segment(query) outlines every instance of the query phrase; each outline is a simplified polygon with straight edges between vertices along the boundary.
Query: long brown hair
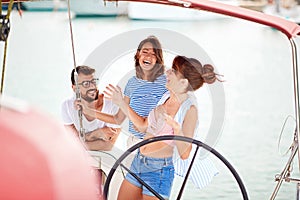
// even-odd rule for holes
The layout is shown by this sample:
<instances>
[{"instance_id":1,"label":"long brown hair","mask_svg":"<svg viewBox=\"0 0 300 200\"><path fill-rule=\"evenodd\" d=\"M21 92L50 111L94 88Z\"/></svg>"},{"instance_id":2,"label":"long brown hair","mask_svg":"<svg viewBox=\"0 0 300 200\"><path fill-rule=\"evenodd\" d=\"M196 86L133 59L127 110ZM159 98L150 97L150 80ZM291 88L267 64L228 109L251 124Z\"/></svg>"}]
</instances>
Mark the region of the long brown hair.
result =
<instances>
[{"instance_id":1,"label":"long brown hair","mask_svg":"<svg viewBox=\"0 0 300 200\"><path fill-rule=\"evenodd\" d=\"M136 53L134 57L135 61L136 77L142 79L143 79L144 73L139 63L139 54L144 44L148 42L152 44L155 55L157 60L155 64L155 65L151 71L151 74L148 79L152 82L156 80L155 79L164 73L165 69L163 56L162 49L161 45L158 39L154 36L150 36L145 39L141 41L137 49Z\"/></svg>"}]
</instances>

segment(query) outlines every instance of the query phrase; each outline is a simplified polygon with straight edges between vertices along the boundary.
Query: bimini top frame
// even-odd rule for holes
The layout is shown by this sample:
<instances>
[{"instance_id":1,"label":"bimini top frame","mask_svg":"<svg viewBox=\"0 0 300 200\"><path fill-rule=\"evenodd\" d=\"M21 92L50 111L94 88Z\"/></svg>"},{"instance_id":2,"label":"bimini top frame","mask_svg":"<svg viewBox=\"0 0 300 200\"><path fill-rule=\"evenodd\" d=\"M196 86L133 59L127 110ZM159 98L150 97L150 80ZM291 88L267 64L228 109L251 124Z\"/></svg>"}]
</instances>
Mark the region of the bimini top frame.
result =
<instances>
[{"instance_id":1,"label":"bimini top frame","mask_svg":"<svg viewBox=\"0 0 300 200\"><path fill-rule=\"evenodd\" d=\"M300 35L300 26L295 23L276 16L268 15L264 13L244 8L236 6L230 5L215 1L203 0L188 0L190 1L182 0L119 0L119 1L142 2L149 3L162 4L181 7L189 8L217 13L242 19L243 19L268 26L272 27L279 30L285 34L289 39L297 35Z\"/></svg>"},{"instance_id":2,"label":"bimini top frame","mask_svg":"<svg viewBox=\"0 0 300 200\"><path fill-rule=\"evenodd\" d=\"M174 6L183 7L201 10L217 13L238 18L243 19L268 26L272 27L279 30L285 34L289 39L294 36L300 35L300 26L292 22L279 17L269 15L259 12L253 10L247 9L241 7L230 5L215 1L205 0L147 0L117 0L116 1L140 2L162 4ZM38 1L36 0L12 0L15 2ZM0 0L3 4L11 2L9 0ZM115 1L115 0L109 0L110 1Z\"/></svg>"}]
</instances>

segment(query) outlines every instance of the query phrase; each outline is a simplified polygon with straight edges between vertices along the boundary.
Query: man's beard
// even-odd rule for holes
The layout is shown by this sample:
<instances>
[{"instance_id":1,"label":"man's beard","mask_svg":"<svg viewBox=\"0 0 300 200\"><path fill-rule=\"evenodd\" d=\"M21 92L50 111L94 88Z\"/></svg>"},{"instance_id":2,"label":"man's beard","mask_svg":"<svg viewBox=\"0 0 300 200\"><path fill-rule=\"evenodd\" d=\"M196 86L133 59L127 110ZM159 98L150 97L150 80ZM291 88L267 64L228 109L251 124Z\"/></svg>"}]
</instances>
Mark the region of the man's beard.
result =
<instances>
[{"instance_id":1,"label":"man's beard","mask_svg":"<svg viewBox=\"0 0 300 200\"><path fill-rule=\"evenodd\" d=\"M99 90L95 89L91 89L87 91L85 95L81 94L81 98L90 103L98 99ZM92 91L96 91L96 93L95 97L91 97L87 94Z\"/></svg>"}]
</instances>

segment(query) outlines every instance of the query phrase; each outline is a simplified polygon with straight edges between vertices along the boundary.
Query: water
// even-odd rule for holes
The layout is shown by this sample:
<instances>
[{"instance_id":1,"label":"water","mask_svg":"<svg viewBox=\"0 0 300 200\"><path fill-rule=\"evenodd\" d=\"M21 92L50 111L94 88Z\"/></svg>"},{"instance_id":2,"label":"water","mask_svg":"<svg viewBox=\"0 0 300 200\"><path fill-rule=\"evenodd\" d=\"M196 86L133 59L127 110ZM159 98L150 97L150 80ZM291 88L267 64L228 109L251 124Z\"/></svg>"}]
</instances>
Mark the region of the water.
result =
<instances>
[{"instance_id":1,"label":"water","mask_svg":"<svg viewBox=\"0 0 300 200\"><path fill-rule=\"evenodd\" d=\"M146 28L161 28L178 32L198 43L208 54L213 61L219 72L224 75L225 108L226 113L221 135L215 149L231 162L241 177L246 187L250 199L269 199L275 186L274 176L282 170L289 156L282 157L278 154L277 147L279 135L285 119L289 115L294 115L293 107L293 89L291 59L288 39L279 32L267 27L244 21L229 18L216 20L175 22L165 21L132 21L123 16L115 18L82 18L73 20L74 41L77 64L82 64L94 49L110 38L123 32ZM26 101L42 110L60 121L60 105L63 99L72 94L69 76L73 63L67 14L63 12L25 12L21 18L13 11L12 16L12 27L9 39L4 95L12 96ZM191 185L184 195L184 199L241 199L241 194L232 176L222 164L216 160L220 173L209 186L202 190L194 190ZM211 113L210 96L207 90L203 90L200 102L200 124L201 130L205 134L209 128ZM284 152L292 142L294 123L290 119L283 132L280 151ZM284 183L279 192L277 199L295 199L295 183ZM121 58L127 62L118 62L119 67L132 70L131 55L125 55ZM295 163L292 176L298 176L298 167ZM0 43L0 55L3 55L3 43ZM167 66L172 59L167 58ZM115 77L123 74L114 74Z\"/></svg>"}]
</instances>

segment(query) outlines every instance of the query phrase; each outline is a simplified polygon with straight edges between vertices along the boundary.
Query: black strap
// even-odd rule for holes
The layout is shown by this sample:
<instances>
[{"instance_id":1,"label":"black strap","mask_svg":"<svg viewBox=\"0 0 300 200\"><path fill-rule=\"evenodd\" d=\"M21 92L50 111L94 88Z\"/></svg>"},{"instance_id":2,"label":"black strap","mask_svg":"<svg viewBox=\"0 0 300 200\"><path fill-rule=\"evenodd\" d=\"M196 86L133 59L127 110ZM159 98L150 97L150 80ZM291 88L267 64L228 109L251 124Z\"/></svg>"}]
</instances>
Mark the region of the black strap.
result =
<instances>
[{"instance_id":1,"label":"black strap","mask_svg":"<svg viewBox=\"0 0 300 200\"><path fill-rule=\"evenodd\" d=\"M10 30L10 21L8 17L7 19L7 15L2 15L1 13L0 18L0 41L6 41L8 37Z\"/></svg>"}]
</instances>

